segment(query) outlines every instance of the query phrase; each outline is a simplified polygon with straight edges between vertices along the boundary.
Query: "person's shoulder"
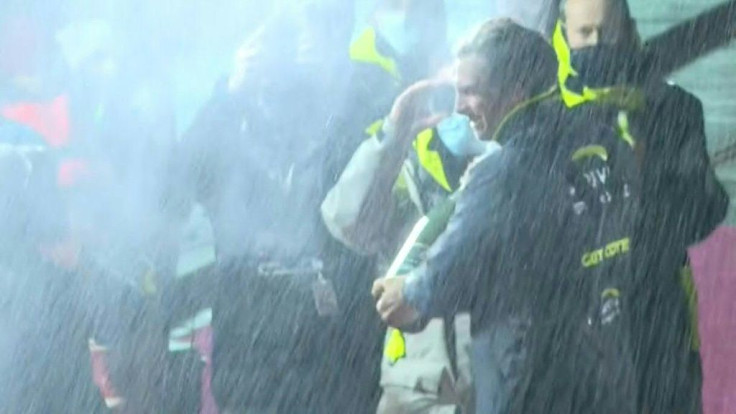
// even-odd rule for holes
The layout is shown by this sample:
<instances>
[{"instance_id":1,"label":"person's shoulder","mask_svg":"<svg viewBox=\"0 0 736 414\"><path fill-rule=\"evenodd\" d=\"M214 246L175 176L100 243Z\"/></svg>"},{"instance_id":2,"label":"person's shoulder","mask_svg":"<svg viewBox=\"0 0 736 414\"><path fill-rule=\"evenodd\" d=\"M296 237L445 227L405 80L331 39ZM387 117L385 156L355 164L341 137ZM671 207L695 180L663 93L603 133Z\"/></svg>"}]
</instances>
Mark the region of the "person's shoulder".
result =
<instances>
[{"instance_id":1,"label":"person's shoulder","mask_svg":"<svg viewBox=\"0 0 736 414\"><path fill-rule=\"evenodd\" d=\"M660 82L655 87L651 88L656 96L664 103L680 111L692 112L693 111L702 113L703 109L702 103L700 99L692 93L675 83L674 81L669 80Z\"/></svg>"},{"instance_id":2,"label":"person's shoulder","mask_svg":"<svg viewBox=\"0 0 736 414\"><path fill-rule=\"evenodd\" d=\"M660 83L664 93L670 96L677 97L683 99L695 100L699 101L699 99L693 94L685 89L674 81L672 80L665 80Z\"/></svg>"},{"instance_id":3,"label":"person's shoulder","mask_svg":"<svg viewBox=\"0 0 736 414\"><path fill-rule=\"evenodd\" d=\"M564 106L561 96L557 88L553 88L528 100L522 102L510 111L506 116L497 129L494 135L494 141L504 144L522 136L533 134L537 134L541 131L553 131L567 113Z\"/></svg>"},{"instance_id":4,"label":"person's shoulder","mask_svg":"<svg viewBox=\"0 0 736 414\"><path fill-rule=\"evenodd\" d=\"M493 151L489 151L484 154L477 157L470 162L464 174L460 179L460 191L466 191L468 187L475 188L485 187L489 185L494 186L503 185L506 181L506 176L511 173L518 170L514 167L519 161L519 150L511 144L506 147Z\"/></svg>"}]
</instances>

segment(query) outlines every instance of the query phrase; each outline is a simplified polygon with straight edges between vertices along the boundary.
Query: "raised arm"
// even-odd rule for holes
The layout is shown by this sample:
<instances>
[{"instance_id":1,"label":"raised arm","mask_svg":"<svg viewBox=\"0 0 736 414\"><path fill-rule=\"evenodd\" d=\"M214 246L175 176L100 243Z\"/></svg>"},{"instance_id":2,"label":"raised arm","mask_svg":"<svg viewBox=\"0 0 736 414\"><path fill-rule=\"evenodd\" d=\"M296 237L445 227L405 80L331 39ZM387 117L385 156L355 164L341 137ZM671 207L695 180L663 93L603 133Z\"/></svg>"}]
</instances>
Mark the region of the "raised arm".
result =
<instances>
[{"instance_id":1,"label":"raised arm","mask_svg":"<svg viewBox=\"0 0 736 414\"><path fill-rule=\"evenodd\" d=\"M419 132L436 124L444 115L429 113L427 103L431 94L438 87L438 83L433 81L421 81L408 89L398 97L389 116L383 123L380 132L363 143L355 153L334 187L330 190L321 207L322 216L327 227L332 235L356 251L368 254L377 253L387 242L398 219L397 203L394 197L394 187L414 139Z\"/></svg>"}]
</instances>

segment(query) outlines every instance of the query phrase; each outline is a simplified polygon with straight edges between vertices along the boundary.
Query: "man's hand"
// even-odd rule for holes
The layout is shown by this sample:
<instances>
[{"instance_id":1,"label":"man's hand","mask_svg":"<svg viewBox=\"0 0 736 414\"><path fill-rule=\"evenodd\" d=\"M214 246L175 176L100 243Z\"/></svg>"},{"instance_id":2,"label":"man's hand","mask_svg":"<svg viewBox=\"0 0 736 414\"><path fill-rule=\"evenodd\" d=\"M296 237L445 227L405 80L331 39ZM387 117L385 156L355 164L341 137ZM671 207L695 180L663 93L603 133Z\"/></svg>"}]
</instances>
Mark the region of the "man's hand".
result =
<instances>
[{"instance_id":1,"label":"man's hand","mask_svg":"<svg viewBox=\"0 0 736 414\"><path fill-rule=\"evenodd\" d=\"M444 88L452 87L447 80L442 79L420 80L405 90L395 101L389 116L389 122L397 128L397 133L408 136L412 139L420 132L425 129L433 127L443 119L451 114L447 113L433 113L430 109L430 103L433 97L437 94Z\"/></svg>"},{"instance_id":2,"label":"man's hand","mask_svg":"<svg viewBox=\"0 0 736 414\"><path fill-rule=\"evenodd\" d=\"M404 302L403 291L406 279L405 275L397 277L382 278L375 281L372 290L372 295L377 300L376 307L379 314L384 321L391 326L399 328L409 325L415 322L419 319L419 315L416 310Z\"/></svg>"}]
</instances>

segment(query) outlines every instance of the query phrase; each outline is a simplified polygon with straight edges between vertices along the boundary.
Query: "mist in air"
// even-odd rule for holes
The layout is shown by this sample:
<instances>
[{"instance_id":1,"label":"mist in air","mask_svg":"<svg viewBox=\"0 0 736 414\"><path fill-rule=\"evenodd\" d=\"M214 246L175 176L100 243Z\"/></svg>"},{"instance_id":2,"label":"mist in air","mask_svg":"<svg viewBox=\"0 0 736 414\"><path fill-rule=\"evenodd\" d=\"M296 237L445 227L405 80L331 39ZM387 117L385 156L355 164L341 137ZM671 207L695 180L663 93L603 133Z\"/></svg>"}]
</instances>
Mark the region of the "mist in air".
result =
<instances>
[{"instance_id":1,"label":"mist in air","mask_svg":"<svg viewBox=\"0 0 736 414\"><path fill-rule=\"evenodd\" d=\"M543 385L510 391L518 368L536 369L565 352L534 314L542 301L564 317L592 297L581 285L565 284L567 292L545 292L534 283L520 299L505 300L501 289L526 283L485 283L469 286L474 306L435 319L423 314L424 333L387 327L371 294L376 278L425 272L451 243L455 220L465 219L461 197L471 166L507 145L477 134L481 124L493 122L461 113L456 85L459 50L489 18L508 18L550 40L557 26L559 3L554 0L215 0L2 0L0 12L0 414L357 413L432 413L431 405L466 414L483 414L483 402L508 392L507 413L520 413L547 397L558 412L583 413L603 400L598 394L566 394L558 383L579 375L578 366L555 373L557 379L525 377L518 383ZM734 211L725 207L736 192L734 74L734 6L711 16L721 29L694 25L695 17L721 2L689 0L629 0L646 55L642 78L674 81L702 102L704 117L696 161L676 166L688 171L712 167L724 191L722 215L689 252L700 297L700 336L694 359L695 395L705 414L735 412L732 342L736 326L723 316L733 312L736 240ZM564 246L544 242L559 236L553 204L530 196L538 215L516 209L503 217L523 217L517 228L541 236L527 245L506 233L504 254L520 263L551 256L549 275L565 274ZM637 328L654 319L663 339L680 345L687 317L667 309L687 309L683 293L653 289L643 282L647 305L632 313ZM388 124L404 90L427 79L442 84L415 106L438 121L418 129L403 146L393 141L407 130ZM479 275L491 267L483 235L462 256L483 258L457 274ZM590 334L583 317L572 342L605 355L610 344ZM430 231L438 217L446 221L426 244L412 245L412 228L426 216ZM622 358L657 360L647 367L675 371L680 367L667 353L646 355L627 350ZM679 231L685 218L663 215L648 218L646 230L659 235L663 225ZM606 386L631 379L611 366L591 361ZM658 238L663 264L675 249L687 261L687 251L677 237ZM485 330L493 300L507 317L497 330ZM651 129L675 136L681 127L650 120ZM509 371L509 383L493 383L484 371ZM399 396L432 400L413 412ZM502 362L477 357L484 346L498 350ZM660 397L649 382L639 408ZM509 189L508 206L534 191ZM676 389L691 378L665 380L662 390ZM701 200L694 196L681 199L696 212ZM454 291L451 284L435 283L432 289ZM589 246L613 257L605 244ZM532 60L524 73L539 69ZM490 222L478 216L478 229ZM663 178L658 184L680 188ZM545 343L543 352L529 344Z\"/></svg>"}]
</instances>

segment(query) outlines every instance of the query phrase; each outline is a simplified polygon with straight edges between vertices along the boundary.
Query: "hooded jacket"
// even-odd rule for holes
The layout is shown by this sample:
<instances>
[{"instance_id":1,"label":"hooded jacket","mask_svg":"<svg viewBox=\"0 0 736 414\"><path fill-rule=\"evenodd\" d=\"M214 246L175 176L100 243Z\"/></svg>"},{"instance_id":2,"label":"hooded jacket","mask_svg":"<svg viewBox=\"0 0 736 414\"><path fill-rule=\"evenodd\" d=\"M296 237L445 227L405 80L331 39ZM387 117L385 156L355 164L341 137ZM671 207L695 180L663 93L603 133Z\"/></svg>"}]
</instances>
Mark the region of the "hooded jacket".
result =
<instances>
[{"instance_id":1,"label":"hooded jacket","mask_svg":"<svg viewBox=\"0 0 736 414\"><path fill-rule=\"evenodd\" d=\"M565 106L574 111L577 106L594 105L607 97L614 90L639 91L631 94L630 106L622 110L617 121L619 128L635 143L642 168L644 216L640 221L642 238L651 241L652 254L647 257L648 272L669 274L658 283L647 283L638 289L639 314L633 321L641 324L637 341L638 365L642 382L640 395L642 407L652 412L701 413L701 389L702 383L697 326L697 295L687 261L687 247L705 239L726 216L729 201L727 194L717 179L708 157L702 104L695 96L658 78L658 65L638 45L620 46L599 46L570 51L559 23L552 40L559 62L559 80ZM651 325L658 329L645 329Z\"/></svg>"},{"instance_id":2,"label":"hooded jacket","mask_svg":"<svg viewBox=\"0 0 736 414\"><path fill-rule=\"evenodd\" d=\"M685 119L680 129L664 123L639 123L635 121L659 116L676 102L653 93L640 111L632 111L632 128L623 129L618 121L625 99L568 109L558 94L515 112L497 134L499 142L506 142L504 150L479 162L470 172L446 231L429 252L427 262L409 276L403 295L425 317L471 311L474 362L478 412L635 413L654 396L672 408L677 388L684 383L678 351L689 337L682 329L688 319L670 305L684 303L684 293L676 276L685 246L710 232L719 220L724 199L707 184L708 168L690 158L699 154L687 150L702 132L702 124ZM651 374L654 366L673 374L671 390ZM648 125L647 134L640 133L647 149L642 162L632 135ZM646 306L651 299L659 300L654 313L661 325L643 317L649 310ZM676 350L661 354L662 364L642 364L655 351ZM652 329L669 338L673 342L653 341ZM578 159L598 161L577 170ZM694 203L673 202L684 194Z\"/></svg>"}]
</instances>

